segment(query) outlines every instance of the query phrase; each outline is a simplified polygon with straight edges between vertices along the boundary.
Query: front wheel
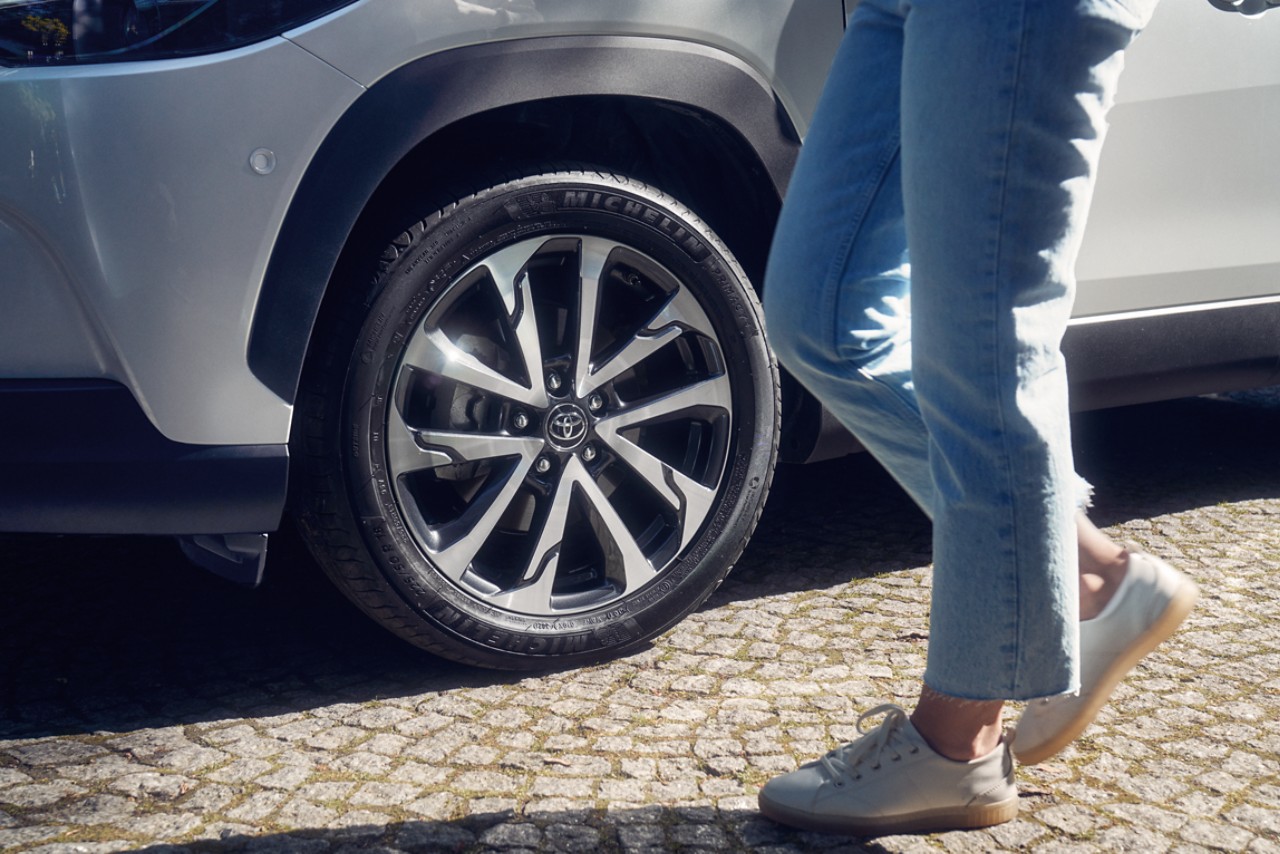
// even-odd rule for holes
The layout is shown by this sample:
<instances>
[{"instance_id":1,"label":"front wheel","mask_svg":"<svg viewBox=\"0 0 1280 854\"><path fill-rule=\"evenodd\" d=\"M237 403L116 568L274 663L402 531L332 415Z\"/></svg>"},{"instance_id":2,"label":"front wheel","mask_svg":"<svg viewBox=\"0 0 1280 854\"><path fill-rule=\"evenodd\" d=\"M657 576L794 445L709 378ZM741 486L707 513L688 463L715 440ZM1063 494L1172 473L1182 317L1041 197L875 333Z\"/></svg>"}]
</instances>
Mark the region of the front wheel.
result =
<instances>
[{"instance_id":1,"label":"front wheel","mask_svg":"<svg viewBox=\"0 0 1280 854\"><path fill-rule=\"evenodd\" d=\"M673 199L648 186L617 176L562 171L502 183L459 201L406 230L383 254L380 276L324 330L327 355L309 369L301 527L321 565L344 593L389 629L426 649L465 663L521 669L584 663L634 650L687 615L715 589L745 545L763 506L777 452L778 371L765 342L758 302L737 262L705 224Z\"/></svg>"}]
</instances>

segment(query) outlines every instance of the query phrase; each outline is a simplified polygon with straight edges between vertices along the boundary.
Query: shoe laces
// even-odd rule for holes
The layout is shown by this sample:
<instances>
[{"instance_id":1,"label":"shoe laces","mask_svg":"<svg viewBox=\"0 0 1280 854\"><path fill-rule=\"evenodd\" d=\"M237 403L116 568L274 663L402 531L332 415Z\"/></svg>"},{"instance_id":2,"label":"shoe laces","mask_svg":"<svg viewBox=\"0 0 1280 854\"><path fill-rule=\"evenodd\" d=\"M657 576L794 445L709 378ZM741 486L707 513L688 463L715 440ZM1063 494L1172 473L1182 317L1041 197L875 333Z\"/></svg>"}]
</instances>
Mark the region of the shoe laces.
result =
<instances>
[{"instance_id":1,"label":"shoe laces","mask_svg":"<svg viewBox=\"0 0 1280 854\"><path fill-rule=\"evenodd\" d=\"M857 721L857 730L863 737L829 752L819 760L837 786L842 786L846 777L861 779L862 769L879 770L886 755L892 761L900 761L904 755L917 753L919 748L907 740L902 731L908 720L906 712L895 704L882 704L860 715ZM863 728L867 719L882 715L883 719L880 724L870 729Z\"/></svg>"}]
</instances>

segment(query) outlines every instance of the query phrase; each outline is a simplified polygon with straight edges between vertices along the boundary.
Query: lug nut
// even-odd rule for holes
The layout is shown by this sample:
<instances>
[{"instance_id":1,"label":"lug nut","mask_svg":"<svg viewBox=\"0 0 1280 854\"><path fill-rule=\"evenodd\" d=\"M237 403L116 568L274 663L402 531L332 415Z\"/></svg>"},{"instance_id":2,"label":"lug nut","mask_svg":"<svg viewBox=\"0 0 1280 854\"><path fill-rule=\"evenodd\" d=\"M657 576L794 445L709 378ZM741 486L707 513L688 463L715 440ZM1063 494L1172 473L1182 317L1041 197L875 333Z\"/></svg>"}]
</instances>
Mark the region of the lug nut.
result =
<instances>
[{"instance_id":1,"label":"lug nut","mask_svg":"<svg viewBox=\"0 0 1280 854\"><path fill-rule=\"evenodd\" d=\"M563 381L557 372L548 372L546 379L546 385L553 391L557 391L562 387Z\"/></svg>"},{"instance_id":2,"label":"lug nut","mask_svg":"<svg viewBox=\"0 0 1280 854\"><path fill-rule=\"evenodd\" d=\"M594 393L589 396L587 403L589 409L593 412L599 412L604 406L604 399L599 393Z\"/></svg>"},{"instance_id":3,"label":"lug nut","mask_svg":"<svg viewBox=\"0 0 1280 854\"><path fill-rule=\"evenodd\" d=\"M540 474L547 474L551 469L552 465L550 460L544 457L537 460L535 464L535 470Z\"/></svg>"},{"instance_id":4,"label":"lug nut","mask_svg":"<svg viewBox=\"0 0 1280 854\"><path fill-rule=\"evenodd\" d=\"M588 463L593 461L597 455L596 449L591 445L586 445L582 450L581 455L583 460Z\"/></svg>"},{"instance_id":5,"label":"lug nut","mask_svg":"<svg viewBox=\"0 0 1280 854\"><path fill-rule=\"evenodd\" d=\"M512 418L512 425L518 430L525 430L529 425L529 419L526 413L522 411L517 411Z\"/></svg>"}]
</instances>

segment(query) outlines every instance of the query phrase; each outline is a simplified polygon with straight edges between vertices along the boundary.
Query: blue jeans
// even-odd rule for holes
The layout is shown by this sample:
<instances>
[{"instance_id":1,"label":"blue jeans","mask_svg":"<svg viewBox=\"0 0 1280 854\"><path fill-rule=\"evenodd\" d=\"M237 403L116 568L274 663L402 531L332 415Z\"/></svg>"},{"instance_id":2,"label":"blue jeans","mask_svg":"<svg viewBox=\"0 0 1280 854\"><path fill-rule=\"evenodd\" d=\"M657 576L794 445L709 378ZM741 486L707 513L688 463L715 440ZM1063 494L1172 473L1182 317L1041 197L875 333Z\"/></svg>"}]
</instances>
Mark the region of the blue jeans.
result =
<instances>
[{"instance_id":1,"label":"blue jeans","mask_svg":"<svg viewBox=\"0 0 1280 854\"><path fill-rule=\"evenodd\" d=\"M971 700L1028 699L1077 689L1078 595L1075 517L1081 488L1072 465L1065 366L1059 349L1074 297L1073 269L1124 49L1149 17L1156 0L863 0L836 58L786 198L767 270L764 298L770 338L784 366L860 439L933 520L935 565L926 684L938 692Z\"/></svg>"}]
</instances>

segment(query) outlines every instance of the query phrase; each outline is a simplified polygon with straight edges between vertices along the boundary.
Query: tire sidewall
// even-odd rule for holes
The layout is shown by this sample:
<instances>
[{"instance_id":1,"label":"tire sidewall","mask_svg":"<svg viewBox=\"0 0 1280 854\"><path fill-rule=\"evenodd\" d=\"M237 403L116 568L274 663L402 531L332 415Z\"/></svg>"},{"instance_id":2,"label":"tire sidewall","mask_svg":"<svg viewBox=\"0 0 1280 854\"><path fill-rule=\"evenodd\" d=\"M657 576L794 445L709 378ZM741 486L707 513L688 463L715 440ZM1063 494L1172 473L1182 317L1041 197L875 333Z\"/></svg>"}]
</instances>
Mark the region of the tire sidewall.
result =
<instances>
[{"instance_id":1,"label":"tire sidewall","mask_svg":"<svg viewBox=\"0 0 1280 854\"><path fill-rule=\"evenodd\" d=\"M652 189L617 177L560 173L516 180L472 196L414 228L409 243L379 279L349 365L341 446L354 515L373 562L411 608L450 646L462 645L481 663L520 667L593 660L633 649L676 623L709 595L738 556L757 519L775 462L777 427L777 369L764 340L759 306L741 269L707 227L675 201ZM398 506L385 448L387 413L404 349L425 315L465 269L507 245L532 238L577 234L601 236L631 247L657 260L697 297L717 333L735 399L729 453L713 512L692 541L653 583L594 610L558 616L528 616L494 608L470 596L434 568L416 544Z\"/></svg>"}]
</instances>

